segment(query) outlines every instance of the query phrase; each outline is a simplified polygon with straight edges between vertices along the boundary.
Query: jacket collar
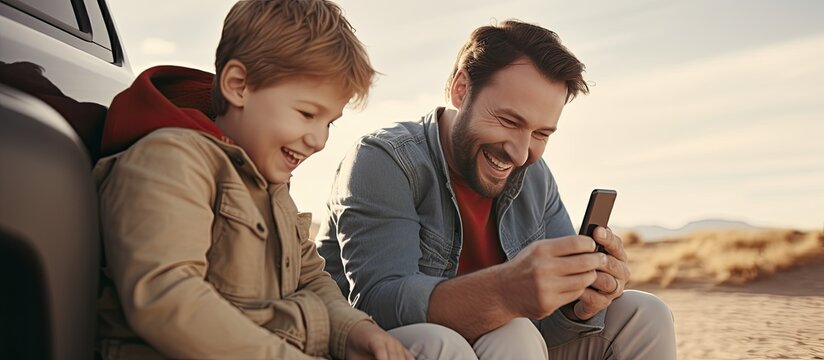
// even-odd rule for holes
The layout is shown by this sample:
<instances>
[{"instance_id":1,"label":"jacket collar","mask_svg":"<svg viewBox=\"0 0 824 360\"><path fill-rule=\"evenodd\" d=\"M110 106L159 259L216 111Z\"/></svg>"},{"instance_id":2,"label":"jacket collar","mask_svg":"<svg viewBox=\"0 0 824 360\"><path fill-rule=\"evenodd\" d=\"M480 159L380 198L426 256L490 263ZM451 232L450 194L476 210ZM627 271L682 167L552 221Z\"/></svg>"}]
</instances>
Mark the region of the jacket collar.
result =
<instances>
[{"instance_id":1,"label":"jacket collar","mask_svg":"<svg viewBox=\"0 0 824 360\"><path fill-rule=\"evenodd\" d=\"M198 131L200 134L213 142L224 151L235 166L238 172L253 179L256 185L262 189L267 189L268 183L256 167L244 150L230 141L226 141L218 138L212 134Z\"/></svg>"}]
</instances>

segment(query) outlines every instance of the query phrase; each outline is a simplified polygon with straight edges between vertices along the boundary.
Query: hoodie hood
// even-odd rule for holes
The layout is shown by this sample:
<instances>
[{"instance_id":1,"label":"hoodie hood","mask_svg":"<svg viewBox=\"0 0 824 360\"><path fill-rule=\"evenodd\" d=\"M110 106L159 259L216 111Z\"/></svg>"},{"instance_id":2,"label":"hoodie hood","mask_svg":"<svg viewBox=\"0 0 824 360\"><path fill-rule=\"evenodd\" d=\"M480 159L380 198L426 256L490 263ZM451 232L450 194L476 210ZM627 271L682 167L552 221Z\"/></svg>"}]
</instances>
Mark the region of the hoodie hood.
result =
<instances>
[{"instance_id":1,"label":"hoodie hood","mask_svg":"<svg viewBox=\"0 0 824 360\"><path fill-rule=\"evenodd\" d=\"M192 129L212 135L227 142L228 140L212 119L214 115L211 96L213 74L198 70L174 66L158 66L146 70L139 75L131 86L115 97L107 113L101 143L101 152L104 157L124 150L154 130L171 127Z\"/></svg>"}]
</instances>

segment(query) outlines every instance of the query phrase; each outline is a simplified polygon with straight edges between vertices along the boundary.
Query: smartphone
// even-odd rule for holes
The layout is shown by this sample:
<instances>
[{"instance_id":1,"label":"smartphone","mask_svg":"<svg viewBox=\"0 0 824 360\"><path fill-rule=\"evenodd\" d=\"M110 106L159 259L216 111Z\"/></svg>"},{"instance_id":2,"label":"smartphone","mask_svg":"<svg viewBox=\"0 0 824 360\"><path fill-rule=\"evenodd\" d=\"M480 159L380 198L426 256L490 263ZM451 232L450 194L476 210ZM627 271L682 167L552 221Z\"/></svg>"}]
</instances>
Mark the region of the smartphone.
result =
<instances>
[{"instance_id":1,"label":"smartphone","mask_svg":"<svg viewBox=\"0 0 824 360\"><path fill-rule=\"evenodd\" d=\"M579 235L584 235L592 237L594 231L597 226L607 227L609 219L617 194L616 190L596 189L592 191L579 233ZM596 244L596 251L607 253L602 245Z\"/></svg>"}]
</instances>

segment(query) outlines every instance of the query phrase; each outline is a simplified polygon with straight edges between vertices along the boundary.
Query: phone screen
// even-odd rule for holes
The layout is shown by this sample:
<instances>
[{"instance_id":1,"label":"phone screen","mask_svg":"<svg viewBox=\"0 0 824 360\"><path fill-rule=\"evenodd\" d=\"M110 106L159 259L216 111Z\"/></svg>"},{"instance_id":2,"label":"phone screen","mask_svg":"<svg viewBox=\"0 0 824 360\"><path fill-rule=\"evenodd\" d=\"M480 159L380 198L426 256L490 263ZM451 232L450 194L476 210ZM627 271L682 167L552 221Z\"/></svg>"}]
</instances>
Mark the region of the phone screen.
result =
<instances>
[{"instance_id":1,"label":"phone screen","mask_svg":"<svg viewBox=\"0 0 824 360\"><path fill-rule=\"evenodd\" d=\"M591 194L589 201L579 233L581 235L592 236L594 231L597 226L607 227L609 219L617 194L616 190L596 189ZM595 251L606 252L602 246L599 243Z\"/></svg>"}]
</instances>

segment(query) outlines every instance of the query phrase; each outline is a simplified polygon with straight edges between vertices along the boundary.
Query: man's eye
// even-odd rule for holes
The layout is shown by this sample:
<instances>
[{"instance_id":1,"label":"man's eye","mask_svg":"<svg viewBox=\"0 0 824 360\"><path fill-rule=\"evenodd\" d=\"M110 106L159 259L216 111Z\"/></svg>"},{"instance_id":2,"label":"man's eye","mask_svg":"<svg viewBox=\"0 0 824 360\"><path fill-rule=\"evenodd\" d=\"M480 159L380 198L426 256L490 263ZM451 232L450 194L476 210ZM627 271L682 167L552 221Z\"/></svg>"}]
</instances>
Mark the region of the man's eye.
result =
<instances>
[{"instance_id":1,"label":"man's eye","mask_svg":"<svg viewBox=\"0 0 824 360\"><path fill-rule=\"evenodd\" d=\"M534 132L533 135L533 137L539 140L547 140L549 136L549 134L538 132Z\"/></svg>"},{"instance_id":2,"label":"man's eye","mask_svg":"<svg viewBox=\"0 0 824 360\"><path fill-rule=\"evenodd\" d=\"M501 123L502 125L506 127L511 128L517 127L517 125L515 122L503 117L498 117L498 119Z\"/></svg>"}]
</instances>

